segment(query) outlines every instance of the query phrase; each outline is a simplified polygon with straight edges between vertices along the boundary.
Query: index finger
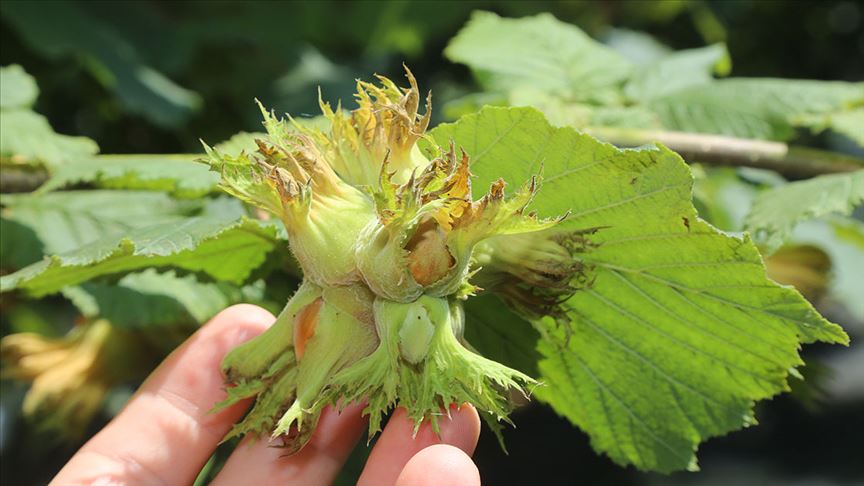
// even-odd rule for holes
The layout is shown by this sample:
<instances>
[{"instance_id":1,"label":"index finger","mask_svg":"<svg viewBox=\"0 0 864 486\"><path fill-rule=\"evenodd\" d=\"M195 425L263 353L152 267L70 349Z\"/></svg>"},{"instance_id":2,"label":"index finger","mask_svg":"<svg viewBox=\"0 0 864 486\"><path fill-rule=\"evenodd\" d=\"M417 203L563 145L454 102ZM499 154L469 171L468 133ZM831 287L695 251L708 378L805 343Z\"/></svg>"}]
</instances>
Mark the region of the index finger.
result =
<instances>
[{"instance_id":1,"label":"index finger","mask_svg":"<svg viewBox=\"0 0 864 486\"><path fill-rule=\"evenodd\" d=\"M145 382L124 410L78 452L53 480L52 484L90 484L108 479L135 484L191 484L208 458L235 421L243 414L248 402L235 405L215 414L208 413L214 404L225 398L224 383L220 368L220 361L230 349L264 331L275 319L272 314L259 307L250 305L235 305L221 312L170 355Z\"/></svg>"}]
</instances>

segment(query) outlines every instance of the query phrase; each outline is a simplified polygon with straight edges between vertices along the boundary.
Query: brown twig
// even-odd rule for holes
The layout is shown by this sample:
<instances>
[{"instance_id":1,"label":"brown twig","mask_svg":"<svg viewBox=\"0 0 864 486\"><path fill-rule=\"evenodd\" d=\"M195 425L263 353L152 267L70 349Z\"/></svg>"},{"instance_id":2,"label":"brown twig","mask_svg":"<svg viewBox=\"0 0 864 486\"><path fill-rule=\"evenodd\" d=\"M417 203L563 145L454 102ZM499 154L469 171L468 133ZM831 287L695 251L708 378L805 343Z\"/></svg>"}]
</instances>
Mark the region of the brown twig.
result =
<instances>
[{"instance_id":1,"label":"brown twig","mask_svg":"<svg viewBox=\"0 0 864 486\"><path fill-rule=\"evenodd\" d=\"M48 179L48 173L44 168L10 164L0 164L0 193L13 193L30 192L36 189Z\"/></svg>"},{"instance_id":2,"label":"brown twig","mask_svg":"<svg viewBox=\"0 0 864 486\"><path fill-rule=\"evenodd\" d=\"M805 178L823 174L847 172L864 169L864 159L852 156L821 150L793 146L780 142L745 139L726 136L683 132L632 129L628 128L588 127L584 131L599 139L620 147L634 147L659 142L678 153L688 162L699 162L711 165L763 168L775 171L791 179Z\"/></svg>"}]
</instances>

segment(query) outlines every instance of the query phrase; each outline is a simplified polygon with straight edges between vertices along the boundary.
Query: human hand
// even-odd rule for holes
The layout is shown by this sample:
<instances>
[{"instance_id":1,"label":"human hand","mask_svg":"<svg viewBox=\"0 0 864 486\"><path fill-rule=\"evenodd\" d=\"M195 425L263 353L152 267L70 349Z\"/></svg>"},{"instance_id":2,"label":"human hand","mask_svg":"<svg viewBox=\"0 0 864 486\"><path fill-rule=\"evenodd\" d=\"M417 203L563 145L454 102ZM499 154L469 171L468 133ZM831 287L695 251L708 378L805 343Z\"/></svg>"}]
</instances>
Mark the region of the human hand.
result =
<instances>
[{"instance_id":1,"label":"human hand","mask_svg":"<svg viewBox=\"0 0 864 486\"><path fill-rule=\"evenodd\" d=\"M119 415L82 447L53 480L51 484L135 484L190 485L234 422L241 418L250 401L241 403L215 414L208 413L213 405L225 397L224 384L220 369L222 358L232 348L264 331L275 319L269 312L252 305L236 305L221 312L176 350L153 372ZM426 423L412 440L413 425L402 409L396 411L381 434L368 459L358 485L480 485L479 472L470 458L478 441L480 424L476 409L467 405L451 410L452 420L440 420L440 439ZM367 425L361 415L362 406L352 404L339 413L332 409L325 410L309 443L297 454L284 458L281 449L269 446L267 436L256 440L248 437L236 448L212 483L216 485L261 484L289 484L304 485L331 484Z\"/></svg>"}]
</instances>

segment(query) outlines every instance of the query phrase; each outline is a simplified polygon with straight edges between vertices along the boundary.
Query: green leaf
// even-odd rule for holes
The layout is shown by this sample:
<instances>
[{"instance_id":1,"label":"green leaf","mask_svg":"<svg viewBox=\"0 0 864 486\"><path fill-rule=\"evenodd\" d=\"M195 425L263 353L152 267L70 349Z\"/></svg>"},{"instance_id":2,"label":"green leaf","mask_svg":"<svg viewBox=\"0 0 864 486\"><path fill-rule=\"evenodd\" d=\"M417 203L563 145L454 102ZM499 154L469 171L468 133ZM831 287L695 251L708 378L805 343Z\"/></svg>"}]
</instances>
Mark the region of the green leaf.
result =
<instances>
[{"instance_id":1,"label":"green leaf","mask_svg":"<svg viewBox=\"0 0 864 486\"><path fill-rule=\"evenodd\" d=\"M625 94L631 99L638 102L645 102L674 92L688 87L710 83L713 79L712 73L727 75L731 67L731 61L725 46L720 44L707 47L678 51L640 69L636 70L624 88Z\"/></svg>"},{"instance_id":2,"label":"green leaf","mask_svg":"<svg viewBox=\"0 0 864 486\"><path fill-rule=\"evenodd\" d=\"M2 211L3 217L31 229L42 243L46 254L57 254L70 251L100 239L137 228L160 224L180 223L188 217L203 210L204 201L176 201L162 193L127 191L68 191L35 195L1 195L0 200L5 207Z\"/></svg>"},{"instance_id":3,"label":"green leaf","mask_svg":"<svg viewBox=\"0 0 864 486\"><path fill-rule=\"evenodd\" d=\"M89 183L99 187L115 189L137 189L167 192L176 197L187 198L196 198L215 191L220 175L210 172L207 166L195 161L203 155L185 154L168 155L164 154L136 154L134 155L102 155L83 159L57 168L51 178L39 188L39 192L51 191L75 184Z\"/></svg>"},{"instance_id":4,"label":"green leaf","mask_svg":"<svg viewBox=\"0 0 864 486\"><path fill-rule=\"evenodd\" d=\"M240 284L249 276L250 272L263 263L268 253L278 244L276 227L245 218L238 219L211 216L189 218L183 221L138 228L126 234L103 238L77 250L59 255L53 255L12 274L0 277L0 292L20 289L35 297L59 291L65 287L78 284L100 276L133 271L150 267L173 267L194 272L202 272L217 280Z\"/></svg>"},{"instance_id":5,"label":"green leaf","mask_svg":"<svg viewBox=\"0 0 864 486\"><path fill-rule=\"evenodd\" d=\"M26 73L22 67L18 65L12 65L0 68L0 109L4 110L18 108L29 108L34 104L39 92L38 87L33 77Z\"/></svg>"},{"instance_id":6,"label":"green leaf","mask_svg":"<svg viewBox=\"0 0 864 486\"><path fill-rule=\"evenodd\" d=\"M187 324L195 325L203 323L228 306L243 301L260 301L262 297L259 289L252 287L242 288L222 282L208 283L198 281L194 275L178 276L172 271L160 273L152 268L142 272L129 274L112 284L90 282L77 287L66 288L63 292L88 318L106 318L115 326L127 328Z\"/></svg>"},{"instance_id":7,"label":"green leaf","mask_svg":"<svg viewBox=\"0 0 864 486\"><path fill-rule=\"evenodd\" d=\"M864 202L864 169L851 173L825 175L804 181L794 182L764 191L756 199L745 221L745 229L752 232L757 242L765 246L771 251L777 248L786 240L797 223L833 213L850 214L854 208Z\"/></svg>"},{"instance_id":8,"label":"green leaf","mask_svg":"<svg viewBox=\"0 0 864 486\"><path fill-rule=\"evenodd\" d=\"M646 106L658 114L666 128L677 130L721 134L746 138L784 140L792 139L796 119L840 111L846 107L864 101L864 83L854 83L799 80L731 78L677 91L649 102Z\"/></svg>"},{"instance_id":9,"label":"green leaf","mask_svg":"<svg viewBox=\"0 0 864 486\"><path fill-rule=\"evenodd\" d=\"M98 152L98 145L87 137L75 137L58 134L53 130L45 117L29 110L29 109L15 109L3 110L0 114L0 158L9 159L14 163L25 163L40 162L45 164L49 169L74 160L90 156Z\"/></svg>"},{"instance_id":10,"label":"green leaf","mask_svg":"<svg viewBox=\"0 0 864 486\"><path fill-rule=\"evenodd\" d=\"M818 341L848 343L848 338L839 327L826 321L795 290L775 284L766 277L759 252L749 239L727 236L699 219L691 202L692 176L680 157L661 146L621 150L568 128L553 128L538 111L528 108L487 108L456 123L439 126L430 134L439 145L452 139L472 156L472 170L481 189L499 176L514 187L542 169L546 175L532 207L545 216L572 212L561 229L600 228L590 238L592 245L577 257L590 269L589 284L562 304L572 323L559 327L550 317L536 323L544 337L540 342L540 380L547 384L535 394L589 434L594 448L609 455L615 462L663 472L696 467L695 450L701 441L753 424L753 403L789 389L787 379L791 369L802 364L798 351L800 344Z\"/></svg>"},{"instance_id":11,"label":"green leaf","mask_svg":"<svg viewBox=\"0 0 864 486\"><path fill-rule=\"evenodd\" d=\"M466 322L465 337L466 341L485 357L535 377L538 375L537 366L540 356L536 349L539 335L531 325L520 317L509 311L499 299L493 295L482 295L468 299L465 303Z\"/></svg>"},{"instance_id":12,"label":"green leaf","mask_svg":"<svg viewBox=\"0 0 864 486\"><path fill-rule=\"evenodd\" d=\"M563 95L573 100L602 99L618 96L619 86L629 75L634 66L615 51L593 40L576 27L559 21L549 14L545 14L517 19L502 18L490 12L475 12L466 26L450 41L444 53L449 60L468 65L484 87L490 90L506 90L526 86Z\"/></svg>"},{"instance_id":13,"label":"green leaf","mask_svg":"<svg viewBox=\"0 0 864 486\"><path fill-rule=\"evenodd\" d=\"M193 214L235 219L240 216L239 202L228 198L194 201L175 201L163 193L124 191L70 191L39 195L3 195L1 200L4 205L0 249L4 265L11 264L10 270L41 260L43 244L47 253L63 253L100 239L128 233L136 228L168 223L182 224ZM243 301L262 301L256 288L242 288L222 282L202 284L192 275L178 277L170 272L160 274L152 270L125 276L115 283L85 283L80 286L63 288L63 292L88 318L107 318L114 326L131 327L183 324L191 325L203 322L226 306Z\"/></svg>"}]
</instances>

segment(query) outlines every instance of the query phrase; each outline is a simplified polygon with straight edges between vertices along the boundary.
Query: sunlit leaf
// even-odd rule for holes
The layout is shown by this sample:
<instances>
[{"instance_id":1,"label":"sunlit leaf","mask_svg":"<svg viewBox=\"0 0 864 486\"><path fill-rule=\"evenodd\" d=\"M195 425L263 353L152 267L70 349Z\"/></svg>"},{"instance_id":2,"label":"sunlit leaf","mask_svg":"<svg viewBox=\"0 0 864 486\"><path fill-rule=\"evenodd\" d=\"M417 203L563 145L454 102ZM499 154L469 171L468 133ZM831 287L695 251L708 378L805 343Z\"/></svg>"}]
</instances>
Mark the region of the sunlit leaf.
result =
<instances>
[{"instance_id":1,"label":"sunlit leaf","mask_svg":"<svg viewBox=\"0 0 864 486\"><path fill-rule=\"evenodd\" d=\"M454 140L470 154L478 188L501 176L514 187L542 169L546 175L533 205L543 216L571 212L561 229L600 228L590 237L592 246L576 256L590 271L589 284L562 304L571 322L565 326L548 317L534 323L542 330L540 378L546 385L534 393L590 435L593 446L619 463L662 472L696 468L695 450L702 441L753 424L753 403L788 390L789 370L803 364L798 354L800 344L818 341L847 343L846 333L820 316L797 291L767 279L761 256L751 241L726 235L700 220L691 202L692 176L680 157L661 146L624 151L567 128L552 128L538 111L528 108L487 108L454 124L438 126L431 134L439 144Z\"/></svg>"}]
</instances>

